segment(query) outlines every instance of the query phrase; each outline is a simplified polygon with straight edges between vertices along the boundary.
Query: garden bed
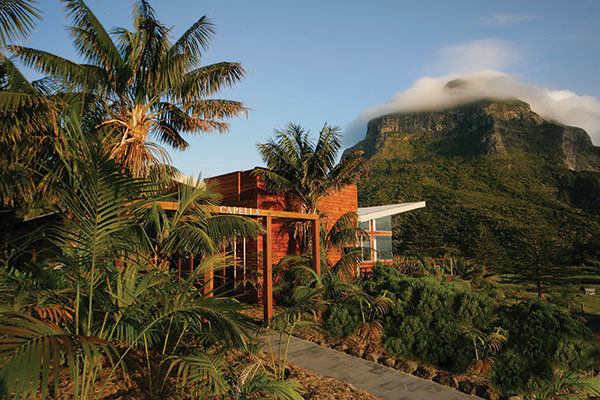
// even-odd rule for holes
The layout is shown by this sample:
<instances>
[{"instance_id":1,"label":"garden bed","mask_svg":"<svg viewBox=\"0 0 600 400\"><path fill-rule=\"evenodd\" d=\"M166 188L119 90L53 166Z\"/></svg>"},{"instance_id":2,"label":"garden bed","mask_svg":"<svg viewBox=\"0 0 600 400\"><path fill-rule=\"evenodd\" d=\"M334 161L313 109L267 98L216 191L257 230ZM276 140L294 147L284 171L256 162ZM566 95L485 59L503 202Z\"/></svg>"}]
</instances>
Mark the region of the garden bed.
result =
<instances>
[{"instance_id":1,"label":"garden bed","mask_svg":"<svg viewBox=\"0 0 600 400\"><path fill-rule=\"evenodd\" d=\"M302 396L307 400L351 400L355 399L372 400L378 400L379 398L366 391L360 390L348 383L340 380L322 377L311 371L287 362L288 379L298 380L302 387ZM100 400L144 400L148 398L148 380L145 374L144 356L140 353L134 351L127 359L128 378L124 379L120 372L113 376L103 390ZM49 397L53 399L70 398L73 390L73 386L67 371L61 371L60 388ZM234 352L228 358L228 362L233 364L240 363L245 365L257 361L251 357L240 352ZM259 352L258 357L268 370L270 367L271 357L269 353ZM101 382L107 378L111 368L107 367L103 370ZM174 399L178 398L175 393L165 394L165 399ZM93 391L97 392L99 388L95 387ZM173 387L176 380L172 379Z\"/></svg>"},{"instance_id":2,"label":"garden bed","mask_svg":"<svg viewBox=\"0 0 600 400\"><path fill-rule=\"evenodd\" d=\"M490 400L498 400L504 398L491 389L486 378L481 376L470 374L454 374L426 364L386 354L380 343L366 342L354 336L344 339L335 338L328 335L317 325L299 329L294 332L294 336L307 340L325 347L346 353L353 356L361 358L428 380L444 385L468 394L475 395ZM262 308L254 307L244 311L244 313L258 320L262 318Z\"/></svg>"},{"instance_id":3,"label":"garden bed","mask_svg":"<svg viewBox=\"0 0 600 400\"><path fill-rule=\"evenodd\" d=\"M386 354L380 343L366 342L354 336L344 339L340 339L329 336L317 326L301 328L295 332L295 336L338 351L344 352L350 355L361 358L428 380L456 389L468 394L475 395L490 400L498 400L504 398L492 390L489 386L487 379L481 376L470 374L454 374L426 364Z\"/></svg>"}]
</instances>

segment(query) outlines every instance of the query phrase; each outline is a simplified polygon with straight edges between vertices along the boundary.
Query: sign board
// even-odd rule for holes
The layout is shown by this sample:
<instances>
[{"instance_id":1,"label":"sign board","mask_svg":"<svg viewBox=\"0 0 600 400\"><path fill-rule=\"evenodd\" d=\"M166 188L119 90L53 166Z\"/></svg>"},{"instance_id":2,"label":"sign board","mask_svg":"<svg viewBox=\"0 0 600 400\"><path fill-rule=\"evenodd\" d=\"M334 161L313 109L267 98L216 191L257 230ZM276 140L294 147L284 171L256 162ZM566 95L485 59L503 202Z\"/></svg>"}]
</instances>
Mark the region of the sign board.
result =
<instances>
[{"instance_id":1,"label":"sign board","mask_svg":"<svg viewBox=\"0 0 600 400\"><path fill-rule=\"evenodd\" d=\"M220 206L219 209L219 213L224 214L244 215L247 216L261 216L260 210L258 209L244 207L226 206Z\"/></svg>"}]
</instances>

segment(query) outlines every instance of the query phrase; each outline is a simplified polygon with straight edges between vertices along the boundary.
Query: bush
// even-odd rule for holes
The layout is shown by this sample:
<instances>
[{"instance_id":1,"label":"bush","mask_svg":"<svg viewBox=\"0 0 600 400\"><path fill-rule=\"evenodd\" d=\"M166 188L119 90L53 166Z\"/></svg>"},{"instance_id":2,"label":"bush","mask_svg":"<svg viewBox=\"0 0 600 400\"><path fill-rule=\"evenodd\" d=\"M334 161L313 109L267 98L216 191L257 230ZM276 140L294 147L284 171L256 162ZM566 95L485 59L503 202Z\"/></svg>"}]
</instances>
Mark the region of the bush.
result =
<instances>
[{"instance_id":1,"label":"bush","mask_svg":"<svg viewBox=\"0 0 600 400\"><path fill-rule=\"evenodd\" d=\"M488 298L478 293L462 289L452 282L441 281L431 278L412 278L400 275L393 268L375 267L372 280L364 281L363 286L366 292L372 295L385 294L395 302L384 321L384 347L391 353L406 357L418 359L431 364L457 372L463 372L468 369L475 357L472 341L467 336L460 333L464 327L471 327L483 331L488 331L494 327L493 302Z\"/></svg>"},{"instance_id":2,"label":"bush","mask_svg":"<svg viewBox=\"0 0 600 400\"><path fill-rule=\"evenodd\" d=\"M355 306L350 302L345 302L341 303L335 303L330 306L324 314L323 319L323 328L334 337L344 338L350 335L356 331L359 321L360 321L359 312Z\"/></svg>"},{"instance_id":3,"label":"bush","mask_svg":"<svg viewBox=\"0 0 600 400\"><path fill-rule=\"evenodd\" d=\"M576 372L591 368L593 364L593 344L592 335L588 328L570 314L554 305L536 299L510 306L501 306L498 311L498 319L509 332L509 338L502 351L497 357L491 372L490 378L493 385L502 392L515 392L522 393L535 391L552 381L555 369Z\"/></svg>"}]
</instances>

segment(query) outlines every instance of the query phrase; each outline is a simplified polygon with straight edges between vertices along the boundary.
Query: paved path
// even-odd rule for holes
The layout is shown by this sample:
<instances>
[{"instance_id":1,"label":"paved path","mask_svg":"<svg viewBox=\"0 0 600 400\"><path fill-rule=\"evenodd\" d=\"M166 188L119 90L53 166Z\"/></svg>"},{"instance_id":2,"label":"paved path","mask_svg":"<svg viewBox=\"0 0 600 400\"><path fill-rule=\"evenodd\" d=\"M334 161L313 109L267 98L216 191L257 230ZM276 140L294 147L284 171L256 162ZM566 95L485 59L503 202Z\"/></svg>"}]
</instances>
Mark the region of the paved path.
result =
<instances>
[{"instance_id":1,"label":"paved path","mask_svg":"<svg viewBox=\"0 0 600 400\"><path fill-rule=\"evenodd\" d=\"M448 387L401 372L375 363L340 352L300 339L292 337L290 343L288 355L288 360L299 366L313 371L322 376L346 381L358 388L369 392L376 396L389 400L475 400L480 398L460 392ZM279 335L271 335L271 342L275 352L279 341ZM263 350L268 352L268 347Z\"/></svg>"}]
</instances>

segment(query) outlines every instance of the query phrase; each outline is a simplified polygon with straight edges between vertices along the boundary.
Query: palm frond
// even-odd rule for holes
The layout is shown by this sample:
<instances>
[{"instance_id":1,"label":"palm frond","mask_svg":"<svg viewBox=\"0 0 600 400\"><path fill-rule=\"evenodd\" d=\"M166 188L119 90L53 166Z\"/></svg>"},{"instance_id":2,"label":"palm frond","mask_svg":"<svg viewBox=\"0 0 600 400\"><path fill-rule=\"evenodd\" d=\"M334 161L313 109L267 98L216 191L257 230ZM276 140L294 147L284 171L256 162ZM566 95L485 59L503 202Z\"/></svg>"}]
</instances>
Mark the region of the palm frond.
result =
<instances>
[{"instance_id":1,"label":"palm frond","mask_svg":"<svg viewBox=\"0 0 600 400\"><path fill-rule=\"evenodd\" d=\"M292 400L303 400L301 393L302 387L298 381L292 379L282 380L278 380L274 379L261 370L257 370L255 374L250 375L239 388L239 396L246 399L257 398L269 399Z\"/></svg>"},{"instance_id":2,"label":"palm frond","mask_svg":"<svg viewBox=\"0 0 600 400\"><path fill-rule=\"evenodd\" d=\"M205 16L203 16L184 32L181 37L177 40L169 50L167 54L167 58L173 58L179 55L183 54L192 60L196 62L200 60L202 54L202 50L206 51L209 47L215 33L214 24Z\"/></svg>"},{"instance_id":3,"label":"palm frond","mask_svg":"<svg viewBox=\"0 0 600 400\"><path fill-rule=\"evenodd\" d=\"M176 369L177 384L182 394L184 391L190 395L192 399L202 399L212 397L224 396L232 390L226 378L226 369L220 357L207 355L192 355L190 356L174 356L170 358L171 363L169 367L169 372Z\"/></svg>"},{"instance_id":4,"label":"palm frond","mask_svg":"<svg viewBox=\"0 0 600 400\"><path fill-rule=\"evenodd\" d=\"M122 171L122 167L109 157L106 151L96 144L83 137L81 130L76 125L65 131L65 147L61 152L69 177L68 181L61 184L58 190L63 200L63 206L66 210L64 224L56 227L52 231L54 239L59 246L65 250L67 255L77 258L76 264L94 266L102 259L111 259L115 254L126 252L132 244L131 240L139 226L131 212L150 200L141 198L148 187L147 182L134 178ZM79 158L69 159L71 154L78 154Z\"/></svg>"},{"instance_id":5,"label":"palm frond","mask_svg":"<svg viewBox=\"0 0 600 400\"><path fill-rule=\"evenodd\" d=\"M566 400L570 399L577 400L584 400L594 396L600 396L600 376L590 377L581 376L571 373L564 373L556 372L552 383L545 388L533 394L532 399L541 400Z\"/></svg>"},{"instance_id":6,"label":"palm frond","mask_svg":"<svg viewBox=\"0 0 600 400\"><path fill-rule=\"evenodd\" d=\"M201 67L186 73L178 86L173 87L173 92L177 99L185 103L193 101L198 98L205 98L213 95L219 91L225 88L231 87L245 77L245 71L239 63L227 62L222 62Z\"/></svg>"},{"instance_id":7,"label":"palm frond","mask_svg":"<svg viewBox=\"0 0 600 400\"><path fill-rule=\"evenodd\" d=\"M92 90L106 85L108 78L104 69L94 65L84 64L79 64L67 59L45 51L19 46L11 46L10 49L17 58L21 60L26 67L32 68L42 73L50 75L70 86L75 90L81 89L88 90Z\"/></svg>"},{"instance_id":8,"label":"palm frond","mask_svg":"<svg viewBox=\"0 0 600 400\"><path fill-rule=\"evenodd\" d=\"M35 20L41 20L41 12L35 5L39 2L32 0L5 0L0 3L0 48L5 48L7 44L27 37L30 32L35 28Z\"/></svg>"},{"instance_id":9,"label":"palm frond","mask_svg":"<svg viewBox=\"0 0 600 400\"><path fill-rule=\"evenodd\" d=\"M124 63L118 50L102 25L83 0L61 0L65 5L65 10L73 25L69 28L71 37L78 52L90 62L94 64L102 66L104 70L109 71L122 68Z\"/></svg>"},{"instance_id":10,"label":"palm frond","mask_svg":"<svg viewBox=\"0 0 600 400\"><path fill-rule=\"evenodd\" d=\"M100 362L105 358L111 361L118 355L117 350L109 343L96 337L70 334L55 324L41 321L23 314L3 314L0 318L0 381L4 383L0 388L0 395L9 396L16 398L35 398L39 389L43 399L48 392L51 377L54 388L59 389L59 374L65 361L72 379L78 372L78 358L83 357L88 365Z\"/></svg>"}]
</instances>

